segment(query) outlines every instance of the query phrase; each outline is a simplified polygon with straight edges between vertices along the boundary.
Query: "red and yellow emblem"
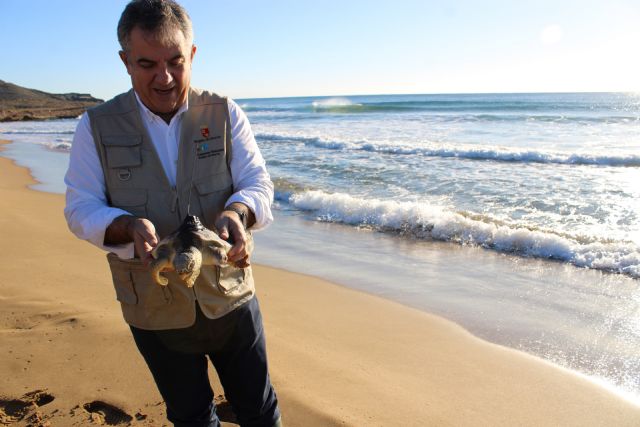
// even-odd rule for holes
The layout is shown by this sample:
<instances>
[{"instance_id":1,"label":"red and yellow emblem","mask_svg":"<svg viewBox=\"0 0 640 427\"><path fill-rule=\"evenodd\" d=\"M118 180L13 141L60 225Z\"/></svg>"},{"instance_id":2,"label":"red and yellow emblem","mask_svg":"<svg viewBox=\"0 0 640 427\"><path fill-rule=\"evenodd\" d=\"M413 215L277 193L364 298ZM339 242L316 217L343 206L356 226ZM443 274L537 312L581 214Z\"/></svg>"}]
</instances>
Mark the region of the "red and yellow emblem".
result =
<instances>
[{"instance_id":1,"label":"red and yellow emblem","mask_svg":"<svg viewBox=\"0 0 640 427\"><path fill-rule=\"evenodd\" d=\"M206 126L201 126L201 134L203 137L204 138L208 138L209 136L209 128Z\"/></svg>"}]
</instances>

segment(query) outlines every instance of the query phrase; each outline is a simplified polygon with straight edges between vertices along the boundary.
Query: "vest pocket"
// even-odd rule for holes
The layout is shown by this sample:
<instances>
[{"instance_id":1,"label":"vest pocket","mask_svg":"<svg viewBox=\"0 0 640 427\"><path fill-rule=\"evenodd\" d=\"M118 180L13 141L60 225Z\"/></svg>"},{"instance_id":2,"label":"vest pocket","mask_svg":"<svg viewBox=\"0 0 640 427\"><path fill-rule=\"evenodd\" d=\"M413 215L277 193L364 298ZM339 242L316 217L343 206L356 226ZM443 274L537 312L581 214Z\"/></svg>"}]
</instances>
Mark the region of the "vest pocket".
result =
<instances>
[{"instance_id":1,"label":"vest pocket","mask_svg":"<svg viewBox=\"0 0 640 427\"><path fill-rule=\"evenodd\" d=\"M130 272L124 266L113 263L111 259L109 259L114 287L116 294L116 299L122 303L132 305L137 305L138 299L133 286L133 283Z\"/></svg>"},{"instance_id":2,"label":"vest pocket","mask_svg":"<svg viewBox=\"0 0 640 427\"><path fill-rule=\"evenodd\" d=\"M218 285L221 291L226 294L232 291L245 283L246 275L246 269L242 268L238 268L231 266L225 266L217 268L217 279Z\"/></svg>"},{"instance_id":3,"label":"vest pocket","mask_svg":"<svg viewBox=\"0 0 640 427\"><path fill-rule=\"evenodd\" d=\"M104 136L101 141L105 149L107 166L110 168L124 168L138 166L142 164L141 147L142 139L142 135L121 135L117 136Z\"/></svg>"},{"instance_id":4,"label":"vest pocket","mask_svg":"<svg viewBox=\"0 0 640 427\"><path fill-rule=\"evenodd\" d=\"M112 206L122 209L137 217L143 218L147 218L147 191L143 189L112 189L109 194Z\"/></svg>"},{"instance_id":5,"label":"vest pocket","mask_svg":"<svg viewBox=\"0 0 640 427\"><path fill-rule=\"evenodd\" d=\"M132 279L134 287L139 299L139 305L146 307L154 307L163 306L171 303L172 299L171 291L169 286L163 286L159 285L152 280L150 273L144 266L142 270L132 270Z\"/></svg>"},{"instance_id":6,"label":"vest pocket","mask_svg":"<svg viewBox=\"0 0 640 427\"><path fill-rule=\"evenodd\" d=\"M137 305L141 308L163 306L171 303L172 299L171 291L168 286L161 286L155 283L152 279L149 271L139 259L132 259L126 260L120 259L117 255L110 253L107 257L111 271L117 299L124 304Z\"/></svg>"}]
</instances>

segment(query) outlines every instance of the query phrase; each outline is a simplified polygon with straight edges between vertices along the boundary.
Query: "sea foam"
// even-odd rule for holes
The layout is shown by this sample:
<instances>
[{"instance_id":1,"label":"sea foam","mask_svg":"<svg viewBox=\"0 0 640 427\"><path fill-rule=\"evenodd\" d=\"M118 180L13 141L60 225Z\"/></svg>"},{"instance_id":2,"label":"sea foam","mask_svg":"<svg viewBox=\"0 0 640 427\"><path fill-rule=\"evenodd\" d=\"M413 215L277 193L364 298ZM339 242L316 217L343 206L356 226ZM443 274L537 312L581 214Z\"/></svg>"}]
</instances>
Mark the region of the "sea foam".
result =
<instances>
[{"instance_id":1,"label":"sea foam","mask_svg":"<svg viewBox=\"0 0 640 427\"><path fill-rule=\"evenodd\" d=\"M362 104L358 104L354 103L347 98L343 97L333 97L331 98L313 101L311 104L313 108L328 108L339 107L354 106L358 106Z\"/></svg>"},{"instance_id":2,"label":"sea foam","mask_svg":"<svg viewBox=\"0 0 640 427\"><path fill-rule=\"evenodd\" d=\"M447 241L465 245L475 245L494 250L530 257L551 259L568 262L577 266L603 270L626 274L635 278L640 277L640 248L632 242L618 241L601 241L596 238L586 239L548 231L503 224L492 221L486 216L480 217L452 211L444 207L418 202L403 202L387 200L358 198L344 193L328 193L318 190L313 190L291 194L287 201L295 208L313 213L318 220L371 228L375 230L397 233L419 239ZM585 240L590 243L580 243Z\"/></svg>"},{"instance_id":3,"label":"sea foam","mask_svg":"<svg viewBox=\"0 0 640 427\"><path fill-rule=\"evenodd\" d=\"M455 158L470 160L494 161L505 162L603 166L626 167L640 167L640 155L633 154L607 155L588 153L565 153L546 150L522 150L497 146L489 147L476 147L458 144L437 144L429 141L415 144L360 141L343 141L298 135L282 135L270 133L257 133L258 140L288 143L301 143L318 148L333 150L365 151L376 153L398 155L416 155L428 157Z\"/></svg>"}]
</instances>

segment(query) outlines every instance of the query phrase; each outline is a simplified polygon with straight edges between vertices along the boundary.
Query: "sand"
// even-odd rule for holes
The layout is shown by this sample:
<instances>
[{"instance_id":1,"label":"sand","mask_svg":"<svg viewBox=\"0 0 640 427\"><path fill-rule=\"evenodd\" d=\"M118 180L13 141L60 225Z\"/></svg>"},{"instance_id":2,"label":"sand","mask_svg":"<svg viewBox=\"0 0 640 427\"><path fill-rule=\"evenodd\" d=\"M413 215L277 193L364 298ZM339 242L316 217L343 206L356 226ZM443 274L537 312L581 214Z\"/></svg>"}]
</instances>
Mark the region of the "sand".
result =
<instances>
[{"instance_id":1,"label":"sand","mask_svg":"<svg viewBox=\"0 0 640 427\"><path fill-rule=\"evenodd\" d=\"M640 425L640 409L583 377L523 353L482 341L447 320L360 292L350 290L315 278L259 265L254 267L259 298L264 316L272 380L278 394L285 426L332 426L525 425L626 426ZM146 426L167 425L162 400L142 359L134 345L115 298L103 252L79 240L68 231L63 215L64 196L27 189L34 181L27 171L0 157L0 254L0 332L2 359L0 366L0 424L44 426L119 425ZM223 425L234 425L214 372L210 373L215 392L222 403Z\"/></svg>"}]
</instances>

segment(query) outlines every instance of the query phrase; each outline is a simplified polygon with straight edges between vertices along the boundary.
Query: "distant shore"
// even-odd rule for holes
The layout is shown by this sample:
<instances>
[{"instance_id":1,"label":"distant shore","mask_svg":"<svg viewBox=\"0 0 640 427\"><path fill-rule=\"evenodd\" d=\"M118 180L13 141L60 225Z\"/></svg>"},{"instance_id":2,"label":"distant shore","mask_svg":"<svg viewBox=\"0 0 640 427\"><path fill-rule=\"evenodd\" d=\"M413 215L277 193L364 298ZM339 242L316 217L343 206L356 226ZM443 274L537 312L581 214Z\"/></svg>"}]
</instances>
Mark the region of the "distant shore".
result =
<instances>
[{"instance_id":1,"label":"distant shore","mask_svg":"<svg viewBox=\"0 0 640 427\"><path fill-rule=\"evenodd\" d=\"M97 104L91 103L91 104L69 107L50 107L44 106L40 108L34 108L34 107L19 109L4 109L0 110L0 122L23 121L37 121L44 120L67 119L71 119L76 118L85 112L86 109Z\"/></svg>"},{"instance_id":2,"label":"distant shore","mask_svg":"<svg viewBox=\"0 0 640 427\"><path fill-rule=\"evenodd\" d=\"M640 409L584 378L526 354L482 341L449 321L372 296L338 286L316 278L259 265L255 267L256 284L264 315L272 377L281 403L286 426L370 426L477 425L602 425L631 426L640 423ZM27 186L34 183L27 170L0 157L0 225L3 232L0 249L6 255L0 263L3 278L0 282L0 328L6 356L0 374L4 380L0 393L0 422L15 425L74 425L97 424L156 426L164 423L164 407L142 358L138 356L115 299L103 253L69 234L62 213L64 196L28 190ZM211 373L216 395L224 393ZM224 425L234 425L226 414Z\"/></svg>"},{"instance_id":3,"label":"distant shore","mask_svg":"<svg viewBox=\"0 0 640 427\"><path fill-rule=\"evenodd\" d=\"M86 109L99 104L103 101L88 94L75 93L53 94L34 89L25 88L18 85L0 80L0 122L46 120L76 118L82 114Z\"/></svg>"}]
</instances>

